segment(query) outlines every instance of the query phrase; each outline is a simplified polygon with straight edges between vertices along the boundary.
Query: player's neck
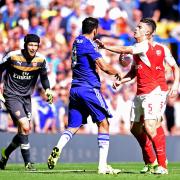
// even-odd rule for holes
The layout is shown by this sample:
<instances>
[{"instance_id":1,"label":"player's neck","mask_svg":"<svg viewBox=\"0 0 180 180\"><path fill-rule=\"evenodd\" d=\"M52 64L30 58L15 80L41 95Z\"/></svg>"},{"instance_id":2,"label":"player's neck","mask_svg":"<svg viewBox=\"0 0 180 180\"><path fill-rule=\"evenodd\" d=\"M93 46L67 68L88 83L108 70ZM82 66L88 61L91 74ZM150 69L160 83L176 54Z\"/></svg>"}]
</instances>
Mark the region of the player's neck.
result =
<instances>
[{"instance_id":1,"label":"player's neck","mask_svg":"<svg viewBox=\"0 0 180 180\"><path fill-rule=\"evenodd\" d=\"M137 43L139 43L147 40L147 38L143 37L138 38L136 39Z\"/></svg>"},{"instance_id":2,"label":"player's neck","mask_svg":"<svg viewBox=\"0 0 180 180\"><path fill-rule=\"evenodd\" d=\"M83 34L83 36L84 36L88 39L93 40L94 36L93 34Z\"/></svg>"}]
</instances>

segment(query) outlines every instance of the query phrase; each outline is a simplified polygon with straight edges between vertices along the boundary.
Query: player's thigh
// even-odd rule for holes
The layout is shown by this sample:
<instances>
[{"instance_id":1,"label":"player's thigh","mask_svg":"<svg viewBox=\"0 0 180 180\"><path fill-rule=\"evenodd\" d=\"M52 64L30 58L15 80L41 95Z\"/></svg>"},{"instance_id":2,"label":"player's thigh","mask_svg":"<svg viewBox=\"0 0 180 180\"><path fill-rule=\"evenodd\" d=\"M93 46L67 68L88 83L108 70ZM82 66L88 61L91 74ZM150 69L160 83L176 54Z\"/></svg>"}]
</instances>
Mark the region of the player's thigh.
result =
<instances>
[{"instance_id":1,"label":"player's thigh","mask_svg":"<svg viewBox=\"0 0 180 180\"><path fill-rule=\"evenodd\" d=\"M68 121L68 128L77 128L81 126L82 124L86 124L87 122L87 118L89 114L89 113L86 107L82 102L83 101L79 101L81 100L77 98L79 97L73 98L75 97L70 96L69 102Z\"/></svg>"},{"instance_id":2,"label":"player's thigh","mask_svg":"<svg viewBox=\"0 0 180 180\"><path fill-rule=\"evenodd\" d=\"M137 96L136 96L133 101L130 114L130 121L132 125L133 123L134 122L138 122L136 123L140 122L140 118L143 114L142 106L142 102L141 98L140 98Z\"/></svg>"},{"instance_id":3,"label":"player's thigh","mask_svg":"<svg viewBox=\"0 0 180 180\"><path fill-rule=\"evenodd\" d=\"M95 89L96 88L92 89L87 89L86 92L81 94L82 101L83 101L85 105L88 110L90 115L91 115L93 122L100 122L108 118L111 118L112 116L109 110L104 98L101 93L99 89Z\"/></svg>"},{"instance_id":4,"label":"player's thigh","mask_svg":"<svg viewBox=\"0 0 180 180\"><path fill-rule=\"evenodd\" d=\"M161 100L160 105L161 111L161 115L162 117L165 111L166 107L167 100L168 92L169 91L162 91L161 94Z\"/></svg>"},{"instance_id":5,"label":"player's thigh","mask_svg":"<svg viewBox=\"0 0 180 180\"><path fill-rule=\"evenodd\" d=\"M27 117L26 111L24 107L24 102L19 97L15 96L13 97L6 97L6 101L5 104L7 109L10 114L12 119L14 122L14 123L18 125L19 124L18 121L23 118Z\"/></svg>"},{"instance_id":6,"label":"player's thigh","mask_svg":"<svg viewBox=\"0 0 180 180\"><path fill-rule=\"evenodd\" d=\"M144 127L147 134L152 138L156 135L157 123L159 122L153 119L151 120L145 120L144 123Z\"/></svg>"},{"instance_id":7,"label":"player's thigh","mask_svg":"<svg viewBox=\"0 0 180 180\"><path fill-rule=\"evenodd\" d=\"M162 98L160 94L149 94L151 95L146 95L142 97L142 105L144 117L144 120L158 120L161 115L161 102Z\"/></svg>"}]
</instances>

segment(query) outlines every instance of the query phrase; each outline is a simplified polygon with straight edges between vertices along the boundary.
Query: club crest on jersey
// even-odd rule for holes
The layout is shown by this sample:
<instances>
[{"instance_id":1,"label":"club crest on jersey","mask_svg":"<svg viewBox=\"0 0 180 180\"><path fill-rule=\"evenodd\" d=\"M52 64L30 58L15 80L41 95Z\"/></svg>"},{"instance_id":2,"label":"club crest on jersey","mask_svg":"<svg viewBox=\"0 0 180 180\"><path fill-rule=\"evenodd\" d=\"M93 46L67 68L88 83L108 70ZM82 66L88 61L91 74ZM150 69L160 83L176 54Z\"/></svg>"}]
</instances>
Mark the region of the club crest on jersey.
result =
<instances>
[{"instance_id":1,"label":"club crest on jersey","mask_svg":"<svg viewBox=\"0 0 180 180\"><path fill-rule=\"evenodd\" d=\"M32 66L35 67L37 66L37 62L32 62Z\"/></svg>"},{"instance_id":2,"label":"club crest on jersey","mask_svg":"<svg viewBox=\"0 0 180 180\"><path fill-rule=\"evenodd\" d=\"M17 65L18 63L20 67L22 63L21 61L17 61Z\"/></svg>"},{"instance_id":3,"label":"club crest on jersey","mask_svg":"<svg viewBox=\"0 0 180 180\"><path fill-rule=\"evenodd\" d=\"M142 65L141 64L139 65L135 65L135 69L142 69Z\"/></svg>"},{"instance_id":4,"label":"club crest on jersey","mask_svg":"<svg viewBox=\"0 0 180 180\"><path fill-rule=\"evenodd\" d=\"M156 70L161 70L161 67L160 66L156 66Z\"/></svg>"},{"instance_id":5,"label":"club crest on jersey","mask_svg":"<svg viewBox=\"0 0 180 180\"><path fill-rule=\"evenodd\" d=\"M161 56L162 53L161 50L156 50L156 54L157 56Z\"/></svg>"}]
</instances>

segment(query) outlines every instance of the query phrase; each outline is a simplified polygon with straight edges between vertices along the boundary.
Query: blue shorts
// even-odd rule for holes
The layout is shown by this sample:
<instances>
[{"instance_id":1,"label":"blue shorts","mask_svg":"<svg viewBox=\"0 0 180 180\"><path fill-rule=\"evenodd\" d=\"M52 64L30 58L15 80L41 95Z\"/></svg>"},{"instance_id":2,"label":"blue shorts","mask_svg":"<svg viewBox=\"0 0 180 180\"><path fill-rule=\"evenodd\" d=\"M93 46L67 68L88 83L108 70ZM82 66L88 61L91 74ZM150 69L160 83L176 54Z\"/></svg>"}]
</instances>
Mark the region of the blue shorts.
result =
<instances>
[{"instance_id":1,"label":"blue shorts","mask_svg":"<svg viewBox=\"0 0 180 180\"><path fill-rule=\"evenodd\" d=\"M104 119L109 117L111 118L112 116L109 111L105 101L99 90L99 89L83 87L72 87L70 91L69 110L68 123L68 127L74 127L72 128L79 127L83 124L86 124L87 122L87 117L90 115L92 117L92 121L95 122L100 122Z\"/></svg>"}]
</instances>

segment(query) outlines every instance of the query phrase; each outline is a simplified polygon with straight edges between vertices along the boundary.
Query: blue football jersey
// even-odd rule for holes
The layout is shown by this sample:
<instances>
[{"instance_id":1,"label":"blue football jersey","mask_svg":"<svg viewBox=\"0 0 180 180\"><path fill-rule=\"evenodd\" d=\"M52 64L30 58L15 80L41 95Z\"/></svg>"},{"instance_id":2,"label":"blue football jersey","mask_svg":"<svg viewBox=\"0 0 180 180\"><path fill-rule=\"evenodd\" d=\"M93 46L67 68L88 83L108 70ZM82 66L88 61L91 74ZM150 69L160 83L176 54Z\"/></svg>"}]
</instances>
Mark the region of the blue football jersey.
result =
<instances>
[{"instance_id":1,"label":"blue football jersey","mask_svg":"<svg viewBox=\"0 0 180 180\"><path fill-rule=\"evenodd\" d=\"M38 102L38 113L40 121L40 128L43 129L46 123L46 122L49 118L53 119L55 117L52 107L46 102L40 98L39 98L37 102Z\"/></svg>"},{"instance_id":2,"label":"blue football jersey","mask_svg":"<svg viewBox=\"0 0 180 180\"><path fill-rule=\"evenodd\" d=\"M72 55L72 66L73 76L72 85L82 86L86 86L88 87L90 86L94 88L100 88L100 78L97 72L96 71L96 67L95 63L98 58L102 57L102 55L98 52L98 48L96 44L91 40L82 35L79 35L75 40L73 44Z\"/></svg>"}]
</instances>

